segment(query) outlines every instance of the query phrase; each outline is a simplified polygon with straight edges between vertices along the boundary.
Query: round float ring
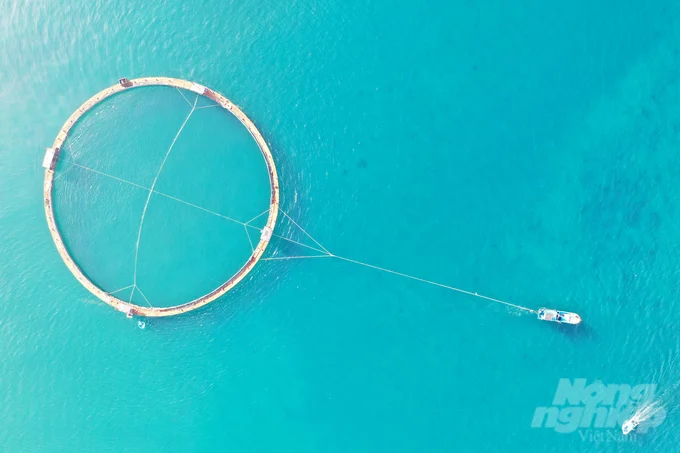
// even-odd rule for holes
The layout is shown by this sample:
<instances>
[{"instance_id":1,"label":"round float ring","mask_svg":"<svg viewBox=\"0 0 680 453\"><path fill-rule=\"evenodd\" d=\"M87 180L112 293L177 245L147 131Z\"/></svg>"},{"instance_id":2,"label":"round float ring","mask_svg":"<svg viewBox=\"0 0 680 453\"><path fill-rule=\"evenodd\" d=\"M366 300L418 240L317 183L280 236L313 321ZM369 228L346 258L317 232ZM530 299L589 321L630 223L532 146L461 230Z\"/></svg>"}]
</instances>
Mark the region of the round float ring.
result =
<instances>
[{"instance_id":1,"label":"round float ring","mask_svg":"<svg viewBox=\"0 0 680 453\"><path fill-rule=\"evenodd\" d=\"M72 114L60 130L51 148L48 148L43 162L45 168L44 189L44 205L49 229L58 251L66 265L80 283L96 297L129 316L137 315L151 317L162 317L178 315L194 310L216 300L233 288L251 271L262 256L271 238L276 222L279 206L279 189L277 172L272 154L261 133L241 109L219 93L202 85L181 79L162 77L146 77L130 80L123 78L116 84L98 93L83 104ZM235 274L224 283L212 291L194 300L183 304L167 307L145 307L121 300L99 288L86 276L72 258L65 246L56 224L53 207L52 192L54 180L54 171L59 158L60 151L71 129L84 114L107 98L123 91L143 86L168 86L187 90L210 99L233 114L246 128L255 140L264 158L267 167L271 192L269 214L258 243L248 260Z\"/></svg>"}]
</instances>

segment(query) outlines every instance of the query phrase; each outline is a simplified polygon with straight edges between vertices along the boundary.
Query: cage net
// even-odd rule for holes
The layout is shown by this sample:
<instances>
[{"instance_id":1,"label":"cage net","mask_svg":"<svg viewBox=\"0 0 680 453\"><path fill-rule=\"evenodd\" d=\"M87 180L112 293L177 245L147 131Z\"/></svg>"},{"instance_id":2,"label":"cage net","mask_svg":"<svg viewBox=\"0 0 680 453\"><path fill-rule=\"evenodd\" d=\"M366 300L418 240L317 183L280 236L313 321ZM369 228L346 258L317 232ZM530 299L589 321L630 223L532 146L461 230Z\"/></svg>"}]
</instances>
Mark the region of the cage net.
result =
<instances>
[{"instance_id":1,"label":"cage net","mask_svg":"<svg viewBox=\"0 0 680 453\"><path fill-rule=\"evenodd\" d=\"M66 249L80 269L96 286L120 299L140 306L165 307L181 305L205 295L226 282L248 261L257 245L269 211L271 191L267 167L257 144L248 131L234 115L211 100L190 91L169 87L141 87L115 94L96 105L74 125L62 147L55 170L52 197L55 220Z\"/></svg>"}]
</instances>

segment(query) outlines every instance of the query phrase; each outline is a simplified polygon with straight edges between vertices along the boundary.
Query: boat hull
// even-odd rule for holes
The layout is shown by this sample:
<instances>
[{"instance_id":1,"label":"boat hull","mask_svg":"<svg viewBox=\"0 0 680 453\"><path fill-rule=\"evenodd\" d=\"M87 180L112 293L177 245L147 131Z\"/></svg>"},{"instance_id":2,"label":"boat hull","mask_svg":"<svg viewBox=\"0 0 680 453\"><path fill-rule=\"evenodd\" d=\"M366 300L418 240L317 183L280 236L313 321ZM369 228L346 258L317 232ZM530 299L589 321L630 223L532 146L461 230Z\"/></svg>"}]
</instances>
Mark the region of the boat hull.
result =
<instances>
[{"instance_id":1,"label":"boat hull","mask_svg":"<svg viewBox=\"0 0 680 453\"><path fill-rule=\"evenodd\" d=\"M544 308L540 308L537 312L537 316L539 320L554 322L562 324L568 324L575 325L580 324L582 320L580 316L575 313L552 309Z\"/></svg>"},{"instance_id":2,"label":"boat hull","mask_svg":"<svg viewBox=\"0 0 680 453\"><path fill-rule=\"evenodd\" d=\"M633 431L637 427L639 423L636 419L632 418L630 419L625 421L622 426L622 432L625 436L626 435Z\"/></svg>"}]
</instances>

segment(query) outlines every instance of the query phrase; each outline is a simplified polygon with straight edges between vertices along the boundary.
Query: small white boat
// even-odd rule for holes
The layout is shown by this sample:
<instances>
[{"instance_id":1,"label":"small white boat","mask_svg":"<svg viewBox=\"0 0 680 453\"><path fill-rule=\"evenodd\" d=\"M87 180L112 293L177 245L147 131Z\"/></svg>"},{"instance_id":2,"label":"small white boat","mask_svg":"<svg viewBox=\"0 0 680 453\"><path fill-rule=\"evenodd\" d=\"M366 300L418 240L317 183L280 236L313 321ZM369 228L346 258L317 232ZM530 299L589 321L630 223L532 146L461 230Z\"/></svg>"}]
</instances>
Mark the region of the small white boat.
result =
<instances>
[{"instance_id":1,"label":"small white boat","mask_svg":"<svg viewBox=\"0 0 680 453\"><path fill-rule=\"evenodd\" d=\"M580 323L582 320L580 316L575 313L545 308L540 308L537 312L537 317L541 320L575 325Z\"/></svg>"},{"instance_id":2,"label":"small white boat","mask_svg":"<svg viewBox=\"0 0 680 453\"><path fill-rule=\"evenodd\" d=\"M655 401L653 402L644 404L622 424L622 431L625 436L634 430L642 423L654 417L661 412L663 409L659 402ZM658 426L657 422L654 426Z\"/></svg>"},{"instance_id":3,"label":"small white boat","mask_svg":"<svg viewBox=\"0 0 680 453\"><path fill-rule=\"evenodd\" d=\"M640 423L640 421L638 418L637 414L632 417L624 422L622 426L622 431L624 435L626 435L633 431Z\"/></svg>"}]
</instances>

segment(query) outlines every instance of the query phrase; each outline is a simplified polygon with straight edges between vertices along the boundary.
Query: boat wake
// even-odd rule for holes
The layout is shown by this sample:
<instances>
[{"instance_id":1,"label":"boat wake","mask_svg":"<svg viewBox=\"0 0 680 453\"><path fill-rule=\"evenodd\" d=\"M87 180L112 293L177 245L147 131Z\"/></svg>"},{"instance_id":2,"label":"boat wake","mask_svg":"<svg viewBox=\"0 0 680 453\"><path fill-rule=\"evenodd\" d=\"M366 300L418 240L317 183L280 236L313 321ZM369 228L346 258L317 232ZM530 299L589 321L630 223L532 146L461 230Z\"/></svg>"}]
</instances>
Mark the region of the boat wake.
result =
<instances>
[{"instance_id":1,"label":"boat wake","mask_svg":"<svg viewBox=\"0 0 680 453\"><path fill-rule=\"evenodd\" d=\"M639 432L645 433L649 427L655 427L662 422L665 417L665 409L659 400L658 400L643 404L632 414L632 416L625 421L622 426L622 431L625 436L640 426Z\"/></svg>"},{"instance_id":2,"label":"boat wake","mask_svg":"<svg viewBox=\"0 0 680 453\"><path fill-rule=\"evenodd\" d=\"M633 416L641 423L643 423L661 412L664 408L662 404L658 401L654 401L643 405L637 410Z\"/></svg>"}]
</instances>

